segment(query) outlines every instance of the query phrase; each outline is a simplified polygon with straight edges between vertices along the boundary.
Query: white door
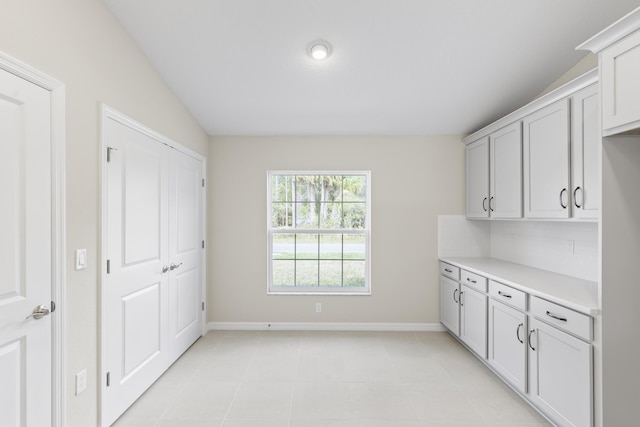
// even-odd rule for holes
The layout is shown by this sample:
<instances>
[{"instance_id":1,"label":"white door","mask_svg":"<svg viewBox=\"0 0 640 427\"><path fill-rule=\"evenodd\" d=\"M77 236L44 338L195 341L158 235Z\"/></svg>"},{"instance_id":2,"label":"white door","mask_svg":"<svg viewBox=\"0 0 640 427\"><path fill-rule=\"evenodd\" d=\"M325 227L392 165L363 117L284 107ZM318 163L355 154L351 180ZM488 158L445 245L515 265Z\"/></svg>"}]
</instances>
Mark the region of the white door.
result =
<instances>
[{"instance_id":1,"label":"white door","mask_svg":"<svg viewBox=\"0 0 640 427\"><path fill-rule=\"evenodd\" d=\"M111 149L107 166L107 253L108 263L106 279L106 310L102 318L106 325L106 367L108 371L103 400L103 419L108 426L157 379L167 367L167 330L168 320L167 305L169 274L168 237L168 147L158 142L146 134L109 118L103 123L106 141Z\"/></svg>"},{"instance_id":2,"label":"white door","mask_svg":"<svg viewBox=\"0 0 640 427\"><path fill-rule=\"evenodd\" d=\"M570 214L569 161L569 99L563 99L540 110L524 118L523 123L524 199L525 218L567 218Z\"/></svg>"},{"instance_id":3,"label":"white door","mask_svg":"<svg viewBox=\"0 0 640 427\"><path fill-rule=\"evenodd\" d=\"M42 427L51 425L52 352L51 343L51 316L45 315L51 304L52 261L51 136L51 104L49 91L22 79L4 70L0 70L0 193L2 204L0 211L0 341L0 425L10 427ZM42 316L27 317L36 307L42 305Z\"/></svg>"},{"instance_id":4,"label":"white door","mask_svg":"<svg viewBox=\"0 0 640 427\"><path fill-rule=\"evenodd\" d=\"M526 392L526 350L525 341L527 334L526 315L521 312L494 300L490 299L488 313L488 362L502 377L523 393Z\"/></svg>"},{"instance_id":5,"label":"white door","mask_svg":"<svg viewBox=\"0 0 640 427\"><path fill-rule=\"evenodd\" d=\"M489 218L489 139L487 137L467 145L465 149L466 159L466 216L469 218Z\"/></svg>"},{"instance_id":6,"label":"white door","mask_svg":"<svg viewBox=\"0 0 640 427\"><path fill-rule=\"evenodd\" d=\"M581 218L599 218L601 196L600 181L601 142L599 96L598 86L595 84L576 93L572 98L572 145L571 149L572 191L573 216Z\"/></svg>"},{"instance_id":7,"label":"white door","mask_svg":"<svg viewBox=\"0 0 640 427\"><path fill-rule=\"evenodd\" d=\"M530 319L529 348L529 394L534 404L547 414L561 427L591 427L593 423L592 379L593 375L593 350L591 345L535 319Z\"/></svg>"},{"instance_id":8,"label":"white door","mask_svg":"<svg viewBox=\"0 0 640 427\"><path fill-rule=\"evenodd\" d=\"M203 170L201 161L179 151L171 149L170 153L169 168L169 260L170 264L169 285L169 345L171 362L178 358L202 333L201 319L203 298L201 294L202 272L202 215L203 191L202 178Z\"/></svg>"},{"instance_id":9,"label":"white door","mask_svg":"<svg viewBox=\"0 0 640 427\"><path fill-rule=\"evenodd\" d=\"M464 285L461 285L460 298L460 338L474 351L483 359L486 359L487 337L487 296Z\"/></svg>"},{"instance_id":10,"label":"white door","mask_svg":"<svg viewBox=\"0 0 640 427\"><path fill-rule=\"evenodd\" d=\"M457 336L459 335L460 331L459 327L460 323L459 304L459 287L458 283L451 279L441 276L440 279L441 284L440 293L441 323Z\"/></svg>"},{"instance_id":11,"label":"white door","mask_svg":"<svg viewBox=\"0 0 640 427\"><path fill-rule=\"evenodd\" d=\"M522 140L521 123L517 122L490 135L490 197L489 204L490 216L494 218L522 218Z\"/></svg>"}]
</instances>

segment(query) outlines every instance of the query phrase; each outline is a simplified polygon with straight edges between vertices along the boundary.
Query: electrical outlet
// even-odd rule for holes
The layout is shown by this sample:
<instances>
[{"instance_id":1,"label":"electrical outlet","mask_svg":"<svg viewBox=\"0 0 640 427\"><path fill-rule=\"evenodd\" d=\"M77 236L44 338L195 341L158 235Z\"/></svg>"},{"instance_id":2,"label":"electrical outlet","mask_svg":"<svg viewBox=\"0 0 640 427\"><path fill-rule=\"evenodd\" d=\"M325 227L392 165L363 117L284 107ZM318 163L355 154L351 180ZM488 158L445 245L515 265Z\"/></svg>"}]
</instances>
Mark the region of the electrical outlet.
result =
<instances>
[{"instance_id":1,"label":"electrical outlet","mask_svg":"<svg viewBox=\"0 0 640 427\"><path fill-rule=\"evenodd\" d=\"M315 312L317 313L321 313L322 311L322 303L319 303L319 302L315 304Z\"/></svg>"},{"instance_id":2,"label":"electrical outlet","mask_svg":"<svg viewBox=\"0 0 640 427\"><path fill-rule=\"evenodd\" d=\"M86 369L84 369L75 375L75 394L78 395L87 388L87 373Z\"/></svg>"},{"instance_id":3,"label":"electrical outlet","mask_svg":"<svg viewBox=\"0 0 640 427\"><path fill-rule=\"evenodd\" d=\"M568 253L572 255L576 254L575 253L575 241L571 240L569 240L568 243Z\"/></svg>"}]
</instances>

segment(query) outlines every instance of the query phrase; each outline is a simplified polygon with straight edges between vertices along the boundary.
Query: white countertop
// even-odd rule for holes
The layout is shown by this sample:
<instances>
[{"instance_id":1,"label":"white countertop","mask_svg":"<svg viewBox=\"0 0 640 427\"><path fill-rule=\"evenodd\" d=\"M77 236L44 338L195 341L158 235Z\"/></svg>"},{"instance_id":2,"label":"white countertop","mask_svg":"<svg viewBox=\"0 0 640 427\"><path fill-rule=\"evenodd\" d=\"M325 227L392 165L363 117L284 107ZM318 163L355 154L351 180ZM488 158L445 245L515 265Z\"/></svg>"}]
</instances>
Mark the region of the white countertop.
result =
<instances>
[{"instance_id":1,"label":"white countertop","mask_svg":"<svg viewBox=\"0 0 640 427\"><path fill-rule=\"evenodd\" d=\"M453 265L523 291L527 293L559 304L579 312L593 316L599 314L598 295L597 283L522 265L492 258L474 257L443 257L439 260Z\"/></svg>"}]
</instances>

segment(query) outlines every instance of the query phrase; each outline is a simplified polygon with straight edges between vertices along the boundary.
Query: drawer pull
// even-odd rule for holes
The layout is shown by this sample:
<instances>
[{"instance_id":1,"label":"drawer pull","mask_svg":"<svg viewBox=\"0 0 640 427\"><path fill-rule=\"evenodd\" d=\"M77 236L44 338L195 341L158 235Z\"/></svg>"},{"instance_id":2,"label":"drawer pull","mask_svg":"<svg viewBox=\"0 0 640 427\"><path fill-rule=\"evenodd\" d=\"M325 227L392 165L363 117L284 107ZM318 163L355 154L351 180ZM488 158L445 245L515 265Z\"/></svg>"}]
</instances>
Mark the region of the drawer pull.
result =
<instances>
[{"instance_id":1,"label":"drawer pull","mask_svg":"<svg viewBox=\"0 0 640 427\"><path fill-rule=\"evenodd\" d=\"M469 278L466 279L466 280L472 283L476 284L477 282L478 281L472 280Z\"/></svg>"},{"instance_id":2,"label":"drawer pull","mask_svg":"<svg viewBox=\"0 0 640 427\"><path fill-rule=\"evenodd\" d=\"M460 302L456 299L456 294L458 291L458 289L455 289L453 295L454 302L456 303Z\"/></svg>"},{"instance_id":3,"label":"drawer pull","mask_svg":"<svg viewBox=\"0 0 640 427\"><path fill-rule=\"evenodd\" d=\"M560 321L567 322L567 319L565 318L560 317L556 315L555 315L549 311L546 311L546 315L550 317Z\"/></svg>"},{"instance_id":4,"label":"drawer pull","mask_svg":"<svg viewBox=\"0 0 640 427\"><path fill-rule=\"evenodd\" d=\"M521 339L519 334L520 330L520 328L524 326L524 323L520 323L517 328L516 330L516 334L518 341L522 344L524 344L523 340Z\"/></svg>"},{"instance_id":5,"label":"drawer pull","mask_svg":"<svg viewBox=\"0 0 640 427\"><path fill-rule=\"evenodd\" d=\"M536 349L532 346L531 341L531 337L532 335L535 331L535 329L533 329L529 332L528 337L528 344L531 349L531 350L536 351Z\"/></svg>"},{"instance_id":6,"label":"drawer pull","mask_svg":"<svg viewBox=\"0 0 640 427\"><path fill-rule=\"evenodd\" d=\"M444 271L449 273L453 273L453 271L447 268L445 268Z\"/></svg>"},{"instance_id":7,"label":"drawer pull","mask_svg":"<svg viewBox=\"0 0 640 427\"><path fill-rule=\"evenodd\" d=\"M512 296L508 294L501 292L503 291L498 291L498 293L499 295L504 297L507 298L512 298Z\"/></svg>"}]
</instances>

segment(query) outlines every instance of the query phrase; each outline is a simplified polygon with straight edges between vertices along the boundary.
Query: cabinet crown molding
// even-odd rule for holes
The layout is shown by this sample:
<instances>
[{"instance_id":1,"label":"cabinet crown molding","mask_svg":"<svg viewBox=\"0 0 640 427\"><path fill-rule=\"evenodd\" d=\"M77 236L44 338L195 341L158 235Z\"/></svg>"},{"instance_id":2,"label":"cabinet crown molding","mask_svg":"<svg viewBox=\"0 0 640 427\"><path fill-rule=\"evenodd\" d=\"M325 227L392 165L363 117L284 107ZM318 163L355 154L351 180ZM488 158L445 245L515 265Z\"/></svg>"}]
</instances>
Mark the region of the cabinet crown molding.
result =
<instances>
[{"instance_id":1,"label":"cabinet crown molding","mask_svg":"<svg viewBox=\"0 0 640 427\"><path fill-rule=\"evenodd\" d=\"M463 143L467 145L521 119L535 111L536 111L561 99L567 97L581 89L590 85L598 82L598 69L594 68L571 81L544 95L538 98L526 105L503 117L462 139Z\"/></svg>"},{"instance_id":2,"label":"cabinet crown molding","mask_svg":"<svg viewBox=\"0 0 640 427\"><path fill-rule=\"evenodd\" d=\"M635 31L640 29L640 7L638 7L583 43L576 48L576 50L588 50L594 53L598 53L609 46Z\"/></svg>"}]
</instances>

